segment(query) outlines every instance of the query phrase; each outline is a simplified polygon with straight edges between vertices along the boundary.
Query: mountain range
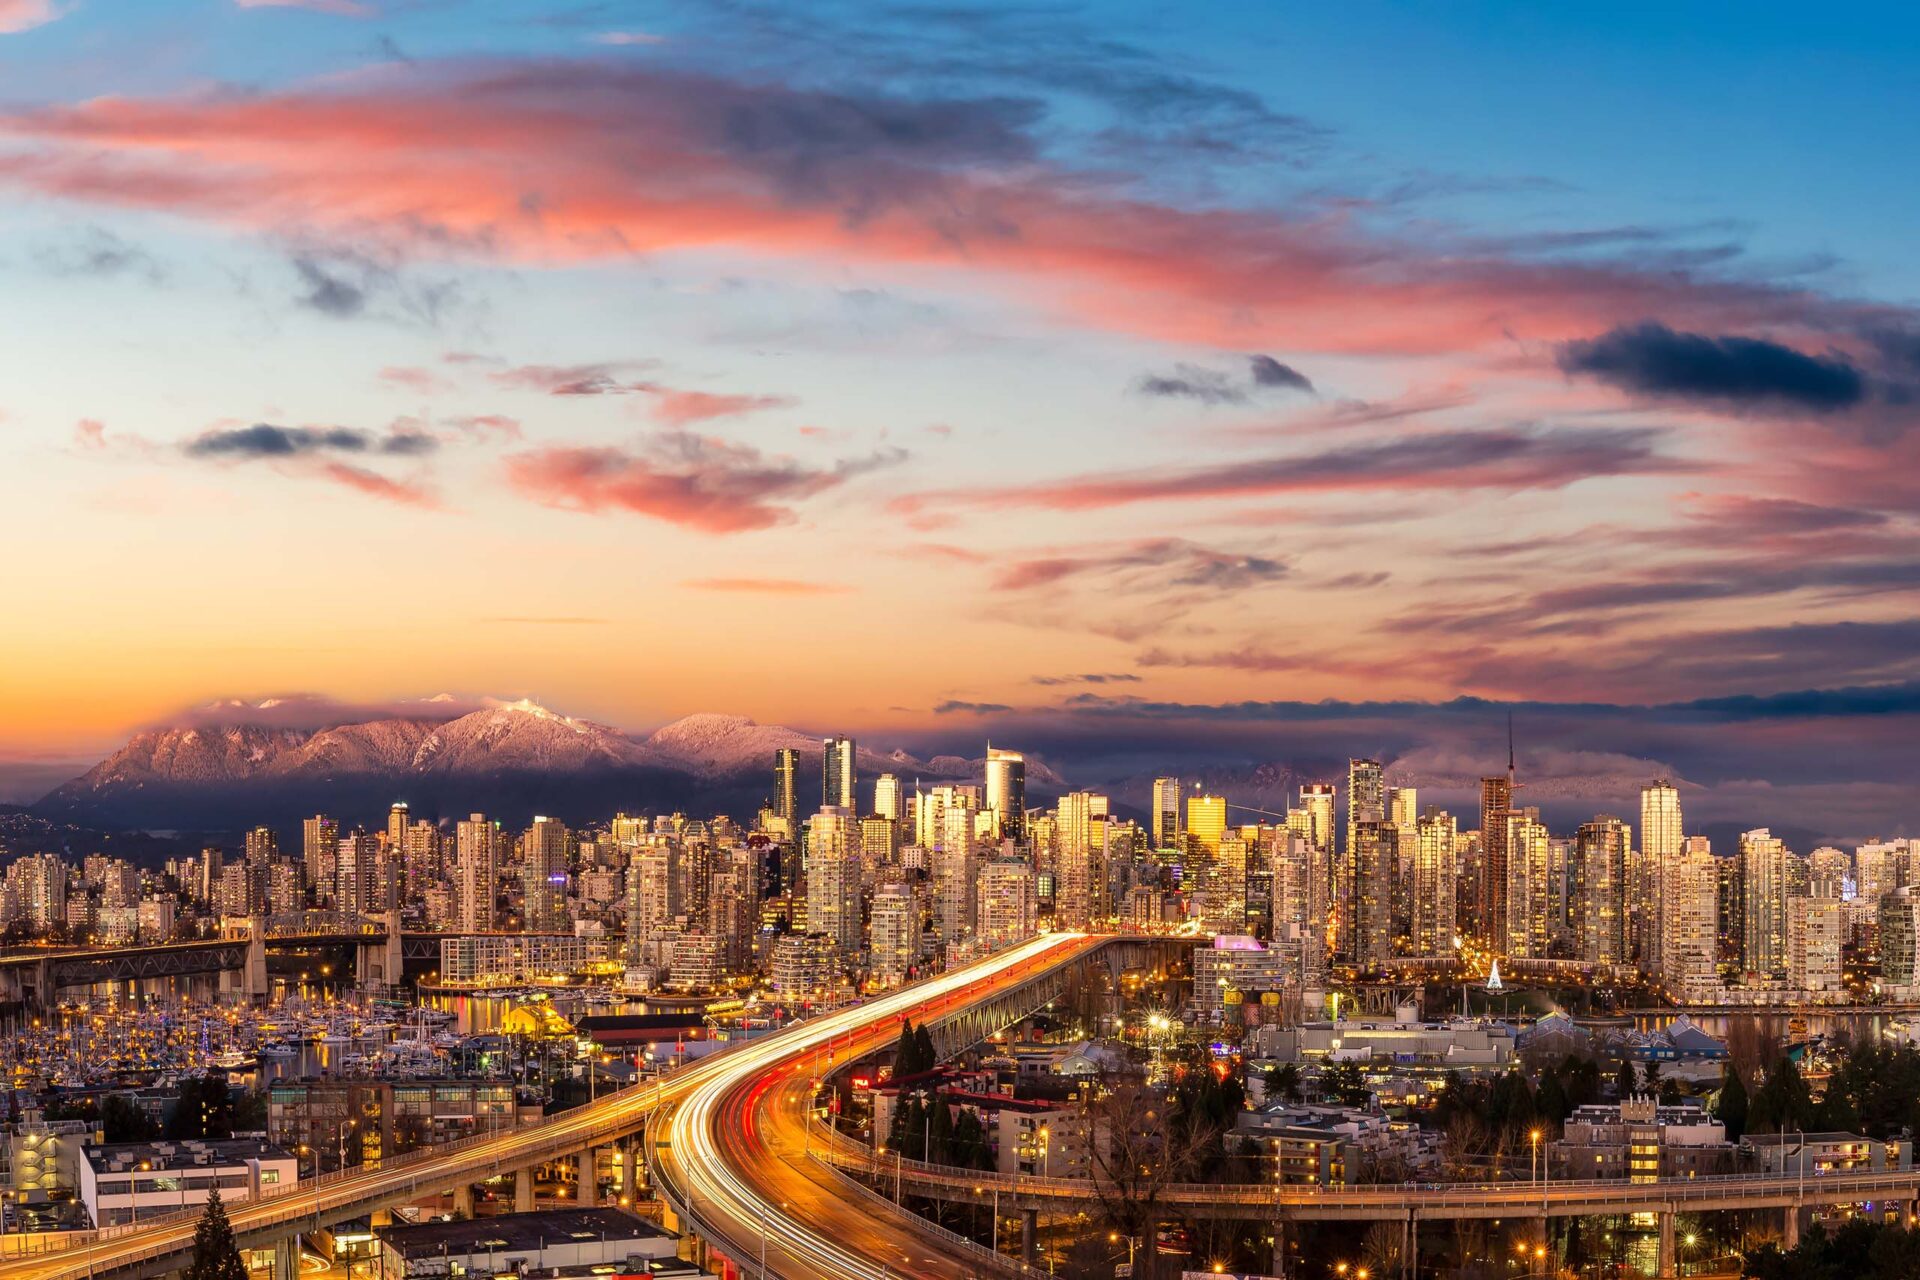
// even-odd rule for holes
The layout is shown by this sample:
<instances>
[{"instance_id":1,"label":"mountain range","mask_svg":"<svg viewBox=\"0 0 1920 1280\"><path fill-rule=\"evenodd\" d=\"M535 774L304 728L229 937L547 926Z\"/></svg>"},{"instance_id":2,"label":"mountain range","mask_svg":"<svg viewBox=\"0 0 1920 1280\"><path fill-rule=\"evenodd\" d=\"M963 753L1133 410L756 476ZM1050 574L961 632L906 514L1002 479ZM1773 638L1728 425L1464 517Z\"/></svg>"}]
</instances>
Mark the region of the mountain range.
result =
<instances>
[{"instance_id":1,"label":"mountain range","mask_svg":"<svg viewBox=\"0 0 1920 1280\"><path fill-rule=\"evenodd\" d=\"M739 716L696 713L642 736L523 701L493 704L446 719L423 712L300 728L271 724L267 706L223 705L221 719L145 729L81 776L54 789L31 809L46 819L103 828L222 832L263 824L290 828L306 815L324 811L347 820L375 821L393 801L405 800L416 817L442 818L480 811L514 824L546 811L580 822L627 811L678 809L749 816L770 796L772 760L779 747L798 750L800 803L806 810L819 783L821 737ZM922 760L902 750L859 748L857 768L863 781L887 771L912 780L965 781L981 776L981 763L954 755ZM1057 788L1061 779L1037 761L1028 762L1029 784Z\"/></svg>"}]
</instances>

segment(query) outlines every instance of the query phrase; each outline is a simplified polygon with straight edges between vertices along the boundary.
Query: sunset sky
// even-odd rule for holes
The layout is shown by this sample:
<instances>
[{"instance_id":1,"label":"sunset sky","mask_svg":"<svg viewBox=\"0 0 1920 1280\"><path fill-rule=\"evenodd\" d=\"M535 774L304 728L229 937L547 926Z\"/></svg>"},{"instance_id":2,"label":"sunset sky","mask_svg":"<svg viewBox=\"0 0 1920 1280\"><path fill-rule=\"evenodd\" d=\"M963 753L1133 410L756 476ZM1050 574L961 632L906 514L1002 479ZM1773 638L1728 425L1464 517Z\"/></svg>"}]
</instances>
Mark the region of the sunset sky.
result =
<instances>
[{"instance_id":1,"label":"sunset sky","mask_svg":"<svg viewBox=\"0 0 1920 1280\"><path fill-rule=\"evenodd\" d=\"M1795 810L1803 783L1893 817L1914 772L1920 670L1920 266L1914 254L1917 17L1897 8L1748 6L1345 5L1057 6L465 3L455 0L0 0L0 521L8 547L0 657L0 756L35 777L208 699L303 692L361 704L440 693L524 697L635 730L703 709L931 744L986 738L1147 758L1159 738L1278 758L1312 725L1313 749L1504 753L1504 707L1432 708L1462 697L1515 704L1556 751L1673 767Z\"/></svg>"}]
</instances>

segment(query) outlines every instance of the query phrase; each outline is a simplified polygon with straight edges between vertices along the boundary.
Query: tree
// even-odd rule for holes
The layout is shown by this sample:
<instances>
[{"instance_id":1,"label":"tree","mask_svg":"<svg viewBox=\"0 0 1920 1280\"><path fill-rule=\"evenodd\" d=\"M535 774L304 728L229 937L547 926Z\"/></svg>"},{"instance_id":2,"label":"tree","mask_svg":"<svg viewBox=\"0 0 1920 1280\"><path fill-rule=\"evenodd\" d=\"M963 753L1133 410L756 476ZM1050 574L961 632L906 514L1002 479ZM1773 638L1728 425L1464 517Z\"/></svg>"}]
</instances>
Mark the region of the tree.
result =
<instances>
[{"instance_id":1,"label":"tree","mask_svg":"<svg viewBox=\"0 0 1920 1280\"><path fill-rule=\"evenodd\" d=\"M145 1109L138 1106L125 1094L110 1094L101 1102L99 1114L99 1121L105 1143L121 1143L146 1141L161 1137L160 1127Z\"/></svg>"},{"instance_id":2,"label":"tree","mask_svg":"<svg viewBox=\"0 0 1920 1280\"><path fill-rule=\"evenodd\" d=\"M923 1072L933 1070L939 1063L939 1056L929 1031L924 1022L915 1031L916 1060L919 1064L919 1070Z\"/></svg>"},{"instance_id":3,"label":"tree","mask_svg":"<svg viewBox=\"0 0 1920 1280\"><path fill-rule=\"evenodd\" d=\"M1659 1093L1661 1076L1659 1064L1655 1061L1649 1060L1642 1066L1642 1085L1645 1092L1656 1097Z\"/></svg>"},{"instance_id":4,"label":"tree","mask_svg":"<svg viewBox=\"0 0 1920 1280\"><path fill-rule=\"evenodd\" d=\"M1152 1280L1157 1251L1154 1243L1167 1187L1188 1180L1218 1135L1207 1131L1203 1121L1177 1126L1170 1122L1169 1100L1158 1088L1130 1083L1117 1086L1086 1106L1090 1132L1105 1137L1090 1144L1093 1194L1106 1224L1138 1243L1135 1280Z\"/></svg>"},{"instance_id":5,"label":"tree","mask_svg":"<svg viewBox=\"0 0 1920 1280\"><path fill-rule=\"evenodd\" d=\"M1636 1092L1638 1078L1631 1061L1623 1058L1615 1078L1615 1089L1617 1098L1623 1101L1629 1098Z\"/></svg>"},{"instance_id":6,"label":"tree","mask_svg":"<svg viewBox=\"0 0 1920 1280\"><path fill-rule=\"evenodd\" d=\"M193 1076L183 1082L167 1120L166 1135L169 1139L223 1141L232 1137L233 1108L230 1087L223 1076Z\"/></svg>"},{"instance_id":7,"label":"tree","mask_svg":"<svg viewBox=\"0 0 1920 1280\"><path fill-rule=\"evenodd\" d=\"M1339 1063L1322 1073L1321 1086L1323 1095L1333 1097L1343 1106L1356 1108L1365 1106L1372 1097L1372 1091L1366 1084L1361 1066L1358 1062L1348 1061Z\"/></svg>"},{"instance_id":8,"label":"tree","mask_svg":"<svg viewBox=\"0 0 1920 1280\"><path fill-rule=\"evenodd\" d=\"M893 1067L893 1078L899 1079L918 1074L927 1069L918 1063L918 1046L911 1021L903 1019L899 1038L896 1045Z\"/></svg>"},{"instance_id":9,"label":"tree","mask_svg":"<svg viewBox=\"0 0 1920 1280\"><path fill-rule=\"evenodd\" d=\"M1781 1057L1768 1073L1760 1088L1752 1095L1747 1128L1752 1132L1784 1132L1808 1127L1813 1118L1813 1105L1807 1084L1791 1058Z\"/></svg>"},{"instance_id":10,"label":"tree","mask_svg":"<svg viewBox=\"0 0 1920 1280\"><path fill-rule=\"evenodd\" d=\"M1749 1099L1746 1087L1736 1066L1730 1062L1726 1070L1725 1077L1712 1113L1724 1124L1728 1141L1737 1144L1746 1131L1749 1112Z\"/></svg>"},{"instance_id":11,"label":"tree","mask_svg":"<svg viewBox=\"0 0 1920 1280\"><path fill-rule=\"evenodd\" d=\"M1301 1096L1300 1071L1297 1064L1289 1062L1269 1067L1265 1070L1263 1080L1266 1097L1269 1102L1284 1098L1289 1101L1299 1101Z\"/></svg>"},{"instance_id":12,"label":"tree","mask_svg":"<svg viewBox=\"0 0 1920 1280\"><path fill-rule=\"evenodd\" d=\"M247 1269L236 1243L217 1188L212 1188L204 1211L196 1228L191 1259L183 1274L183 1280L249 1280Z\"/></svg>"},{"instance_id":13,"label":"tree","mask_svg":"<svg viewBox=\"0 0 1920 1280\"><path fill-rule=\"evenodd\" d=\"M1544 1074L1535 1099L1535 1107L1541 1119L1556 1129L1562 1124L1572 1109L1567 1100L1558 1073L1549 1071Z\"/></svg>"}]
</instances>

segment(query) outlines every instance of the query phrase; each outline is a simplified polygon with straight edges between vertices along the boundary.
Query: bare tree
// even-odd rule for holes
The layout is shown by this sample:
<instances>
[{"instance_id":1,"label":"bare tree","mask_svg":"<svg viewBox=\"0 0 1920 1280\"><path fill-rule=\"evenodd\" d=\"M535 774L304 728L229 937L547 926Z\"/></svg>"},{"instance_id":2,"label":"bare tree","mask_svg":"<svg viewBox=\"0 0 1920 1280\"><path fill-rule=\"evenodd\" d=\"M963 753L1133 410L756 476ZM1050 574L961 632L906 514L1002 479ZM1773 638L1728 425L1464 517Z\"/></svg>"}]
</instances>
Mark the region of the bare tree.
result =
<instances>
[{"instance_id":1,"label":"bare tree","mask_svg":"<svg viewBox=\"0 0 1920 1280\"><path fill-rule=\"evenodd\" d=\"M1208 1126L1198 1123L1173 1124L1169 1095L1160 1088L1138 1083L1121 1083L1086 1105L1090 1129L1092 1185L1102 1218L1110 1227L1138 1241L1136 1280L1152 1280L1156 1254L1156 1236L1169 1186L1192 1178L1217 1134Z\"/></svg>"}]
</instances>

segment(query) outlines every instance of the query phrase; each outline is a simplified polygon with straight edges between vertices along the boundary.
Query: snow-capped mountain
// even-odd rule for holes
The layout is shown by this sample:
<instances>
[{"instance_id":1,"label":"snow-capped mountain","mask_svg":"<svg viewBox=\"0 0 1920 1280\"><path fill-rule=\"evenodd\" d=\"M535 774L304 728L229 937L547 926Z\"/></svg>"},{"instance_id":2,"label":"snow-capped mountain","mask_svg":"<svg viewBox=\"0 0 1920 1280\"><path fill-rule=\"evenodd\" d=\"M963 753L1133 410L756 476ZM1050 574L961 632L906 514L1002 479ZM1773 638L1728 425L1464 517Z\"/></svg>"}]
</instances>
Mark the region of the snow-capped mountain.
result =
<instances>
[{"instance_id":1,"label":"snow-capped mountain","mask_svg":"<svg viewBox=\"0 0 1920 1280\"><path fill-rule=\"evenodd\" d=\"M271 704L223 703L196 713L194 724L143 730L85 774L57 788L34 807L45 815L109 826L198 829L284 823L323 807L342 816L406 799L418 815L484 812L513 819L533 808L586 818L616 810L665 806L749 812L768 795L774 750L791 747L800 753L801 773L818 777L821 737L739 716L696 713L642 737L524 701L492 704L441 720L416 712L311 728L262 725L248 720L272 717ZM860 748L858 766L864 780L891 770L907 781L977 779L979 763L951 755L923 761L903 751ZM1060 782L1043 764L1029 762L1029 781L1045 787Z\"/></svg>"}]
</instances>

